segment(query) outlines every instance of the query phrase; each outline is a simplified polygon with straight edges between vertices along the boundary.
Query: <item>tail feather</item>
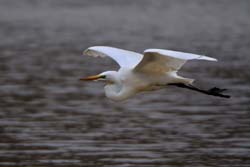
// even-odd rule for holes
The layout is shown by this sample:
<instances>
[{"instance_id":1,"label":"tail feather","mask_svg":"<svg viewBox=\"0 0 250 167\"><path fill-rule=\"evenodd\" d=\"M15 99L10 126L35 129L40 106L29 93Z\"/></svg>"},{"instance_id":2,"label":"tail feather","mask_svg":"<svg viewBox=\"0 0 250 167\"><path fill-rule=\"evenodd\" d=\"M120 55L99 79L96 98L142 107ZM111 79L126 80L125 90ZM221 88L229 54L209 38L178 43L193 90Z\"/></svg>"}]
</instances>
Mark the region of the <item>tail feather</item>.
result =
<instances>
[{"instance_id":1,"label":"tail feather","mask_svg":"<svg viewBox=\"0 0 250 167\"><path fill-rule=\"evenodd\" d=\"M191 85L194 81L194 79L188 78L183 77L178 75L177 72L178 71L173 71L171 74L171 76L175 79L173 79L175 83L176 83L190 84Z\"/></svg>"}]
</instances>

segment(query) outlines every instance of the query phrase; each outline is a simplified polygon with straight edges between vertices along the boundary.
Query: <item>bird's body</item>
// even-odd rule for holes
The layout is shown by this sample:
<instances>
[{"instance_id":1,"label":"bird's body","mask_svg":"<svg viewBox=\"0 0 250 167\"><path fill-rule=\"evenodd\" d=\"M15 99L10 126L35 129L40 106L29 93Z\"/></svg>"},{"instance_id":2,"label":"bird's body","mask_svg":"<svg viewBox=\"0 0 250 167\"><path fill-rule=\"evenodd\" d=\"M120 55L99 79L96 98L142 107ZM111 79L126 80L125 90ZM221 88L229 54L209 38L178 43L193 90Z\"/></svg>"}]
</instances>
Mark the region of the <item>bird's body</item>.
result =
<instances>
[{"instance_id":1,"label":"bird's body","mask_svg":"<svg viewBox=\"0 0 250 167\"><path fill-rule=\"evenodd\" d=\"M172 83L183 83L190 84L191 81L192 83L192 79L188 79L180 77L174 72L168 72L163 74L159 74L157 75L151 74L151 75L133 71L133 69L126 68L122 67L119 71L115 72L116 71L112 71L112 72L116 78L116 83L117 84L109 83L105 86L105 93L107 97L113 100L123 100L129 98L129 97L134 95L137 93L144 91L151 91L160 89L164 87L166 87L167 84Z\"/></svg>"},{"instance_id":2,"label":"bird's body","mask_svg":"<svg viewBox=\"0 0 250 167\"><path fill-rule=\"evenodd\" d=\"M159 49L148 49L144 51L144 55L134 52L116 48L104 46L95 46L87 49L84 53L88 55L98 57L98 56L103 57L107 56L112 58L120 65L120 69L117 71L106 71L101 74L81 79L84 80L102 80L106 81L105 92L107 97L113 100L119 101L124 100L140 92L145 91L151 91L163 88L168 85L175 84L191 85L194 79L185 78L177 75L177 72L181 67L187 60L198 59L213 61L218 61L215 59L210 57L188 53Z\"/></svg>"}]
</instances>

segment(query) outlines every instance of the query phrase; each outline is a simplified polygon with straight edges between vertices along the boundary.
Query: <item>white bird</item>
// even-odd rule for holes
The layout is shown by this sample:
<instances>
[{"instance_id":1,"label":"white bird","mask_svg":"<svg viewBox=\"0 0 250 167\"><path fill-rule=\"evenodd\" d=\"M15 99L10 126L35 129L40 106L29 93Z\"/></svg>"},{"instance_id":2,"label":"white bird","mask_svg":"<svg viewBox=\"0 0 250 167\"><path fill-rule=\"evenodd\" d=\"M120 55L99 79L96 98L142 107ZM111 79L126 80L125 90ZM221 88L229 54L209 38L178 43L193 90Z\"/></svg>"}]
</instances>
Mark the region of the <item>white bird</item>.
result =
<instances>
[{"instance_id":1,"label":"white bird","mask_svg":"<svg viewBox=\"0 0 250 167\"><path fill-rule=\"evenodd\" d=\"M169 85L185 88L191 89L197 91L210 95L218 96L228 98L231 96L221 94L225 89L214 88L207 90L198 89L192 85L194 79L186 78L182 77L177 74L178 70L183 66L186 61L196 59L200 60L217 61L216 59L207 56L181 52L169 50L157 49L149 49L145 50L143 54L138 53L131 51L105 46L94 46L86 49L83 53L86 55L97 57L110 57L120 65L120 69L117 71L106 71L96 75L79 79L86 81L94 81L101 80L106 82L105 88L105 93L107 97L113 100L118 101L124 100L140 92L145 91L150 91L159 89L164 88Z\"/></svg>"}]
</instances>

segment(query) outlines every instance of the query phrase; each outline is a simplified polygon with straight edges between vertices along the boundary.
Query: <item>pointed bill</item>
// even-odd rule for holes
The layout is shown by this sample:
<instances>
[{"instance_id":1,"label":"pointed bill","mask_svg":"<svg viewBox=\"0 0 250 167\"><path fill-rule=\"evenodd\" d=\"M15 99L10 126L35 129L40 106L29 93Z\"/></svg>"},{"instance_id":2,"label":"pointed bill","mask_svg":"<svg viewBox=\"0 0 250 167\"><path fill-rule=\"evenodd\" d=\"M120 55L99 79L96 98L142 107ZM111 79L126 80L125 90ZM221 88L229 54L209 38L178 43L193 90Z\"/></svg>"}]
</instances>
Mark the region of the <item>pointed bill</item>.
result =
<instances>
[{"instance_id":1,"label":"pointed bill","mask_svg":"<svg viewBox=\"0 0 250 167\"><path fill-rule=\"evenodd\" d=\"M85 81L93 81L103 78L103 76L101 75L92 75L94 76L90 76L85 78L80 78L80 80Z\"/></svg>"}]
</instances>

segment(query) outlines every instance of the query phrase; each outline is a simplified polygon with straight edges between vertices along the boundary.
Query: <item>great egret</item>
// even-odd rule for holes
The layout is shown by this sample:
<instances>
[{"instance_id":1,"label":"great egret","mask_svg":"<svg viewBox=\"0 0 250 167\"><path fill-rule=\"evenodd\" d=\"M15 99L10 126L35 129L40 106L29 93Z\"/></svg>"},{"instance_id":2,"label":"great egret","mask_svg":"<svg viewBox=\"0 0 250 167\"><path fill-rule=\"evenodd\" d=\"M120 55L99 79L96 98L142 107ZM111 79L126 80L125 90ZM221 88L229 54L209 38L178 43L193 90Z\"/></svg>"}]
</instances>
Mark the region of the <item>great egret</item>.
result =
<instances>
[{"instance_id":1,"label":"great egret","mask_svg":"<svg viewBox=\"0 0 250 167\"><path fill-rule=\"evenodd\" d=\"M105 46L94 46L86 49L83 54L96 57L109 57L116 61L120 65L120 69L117 71L106 71L96 75L79 79L86 81L94 81L101 80L106 82L105 91L106 96L111 99L117 101L124 100L140 92L145 91L150 91L160 89L165 87L171 85L183 88L187 88L207 94L227 98L231 96L221 94L225 89L214 88L207 90L198 89L192 85L194 79L185 78L178 75L177 76L177 72L183 65L187 60L192 60L196 59L200 60L217 61L215 58L207 57L207 56L181 52L168 50L158 49L149 49L145 50L143 54L141 54L131 51Z\"/></svg>"}]
</instances>

